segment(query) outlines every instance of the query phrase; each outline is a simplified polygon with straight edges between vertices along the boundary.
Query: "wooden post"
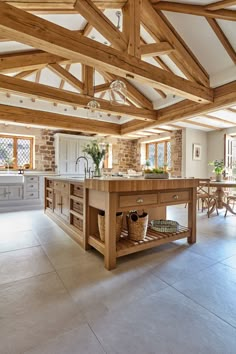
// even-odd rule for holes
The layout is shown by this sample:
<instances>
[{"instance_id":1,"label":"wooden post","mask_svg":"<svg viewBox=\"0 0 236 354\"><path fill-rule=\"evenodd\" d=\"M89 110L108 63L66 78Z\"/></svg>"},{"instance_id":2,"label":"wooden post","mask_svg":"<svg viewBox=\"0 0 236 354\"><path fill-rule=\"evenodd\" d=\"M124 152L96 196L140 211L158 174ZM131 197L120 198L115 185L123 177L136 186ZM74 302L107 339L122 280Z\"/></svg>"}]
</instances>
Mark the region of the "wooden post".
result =
<instances>
[{"instance_id":1,"label":"wooden post","mask_svg":"<svg viewBox=\"0 0 236 354\"><path fill-rule=\"evenodd\" d=\"M105 268L109 270L116 268L116 194L114 193L106 193L105 200L105 249L104 258Z\"/></svg>"},{"instance_id":2,"label":"wooden post","mask_svg":"<svg viewBox=\"0 0 236 354\"><path fill-rule=\"evenodd\" d=\"M188 243L191 244L196 243L196 200L197 202L196 195L196 188L192 188L191 190L192 196L191 201L188 205L188 226L191 230L191 234L188 238Z\"/></svg>"}]
</instances>

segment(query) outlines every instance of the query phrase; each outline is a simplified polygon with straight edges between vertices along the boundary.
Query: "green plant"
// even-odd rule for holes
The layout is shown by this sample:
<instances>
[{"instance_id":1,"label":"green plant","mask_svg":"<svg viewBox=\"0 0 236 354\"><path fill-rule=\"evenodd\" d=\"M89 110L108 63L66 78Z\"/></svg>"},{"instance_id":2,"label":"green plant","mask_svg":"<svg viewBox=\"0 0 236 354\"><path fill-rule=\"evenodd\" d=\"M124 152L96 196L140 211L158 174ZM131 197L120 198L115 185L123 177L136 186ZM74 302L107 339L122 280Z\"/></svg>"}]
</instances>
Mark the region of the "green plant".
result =
<instances>
[{"instance_id":1,"label":"green plant","mask_svg":"<svg viewBox=\"0 0 236 354\"><path fill-rule=\"evenodd\" d=\"M151 169L145 169L144 172L145 173L151 174L154 173L158 174L162 174L166 172L163 168L155 168Z\"/></svg>"},{"instance_id":2,"label":"green plant","mask_svg":"<svg viewBox=\"0 0 236 354\"><path fill-rule=\"evenodd\" d=\"M83 152L91 156L92 159L95 165L95 171L97 176L100 176L100 169L99 171L101 161L102 161L108 151L108 146L110 146L106 143L98 143L97 141L93 141L90 143L85 145L83 149Z\"/></svg>"},{"instance_id":3,"label":"green plant","mask_svg":"<svg viewBox=\"0 0 236 354\"><path fill-rule=\"evenodd\" d=\"M224 163L223 159L221 160L215 160L211 162L207 163L209 164L207 165L214 166L214 168L212 172L213 172L217 175L222 174L225 169Z\"/></svg>"},{"instance_id":4,"label":"green plant","mask_svg":"<svg viewBox=\"0 0 236 354\"><path fill-rule=\"evenodd\" d=\"M146 160L145 165L146 167L150 167L151 165L150 161L148 160Z\"/></svg>"}]
</instances>

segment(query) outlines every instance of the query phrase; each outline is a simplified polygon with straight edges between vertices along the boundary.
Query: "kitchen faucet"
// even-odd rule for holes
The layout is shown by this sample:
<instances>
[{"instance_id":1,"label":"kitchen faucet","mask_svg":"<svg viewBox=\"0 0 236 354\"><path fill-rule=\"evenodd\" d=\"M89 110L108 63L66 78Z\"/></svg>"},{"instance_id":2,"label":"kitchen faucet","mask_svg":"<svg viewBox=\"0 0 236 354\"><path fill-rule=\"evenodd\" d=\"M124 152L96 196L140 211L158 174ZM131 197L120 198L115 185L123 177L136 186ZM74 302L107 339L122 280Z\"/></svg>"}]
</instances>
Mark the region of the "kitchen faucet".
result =
<instances>
[{"instance_id":1,"label":"kitchen faucet","mask_svg":"<svg viewBox=\"0 0 236 354\"><path fill-rule=\"evenodd\" d=\"M86 166L84 171L85 173L85 179L86 177L87 172L89 175L89 179L90 177L90 169L92 168L88 167L88 159L84 156L79 156L76 160L75 165L76 167L80 159L84 159L86 162Z\"/></svg>"}]
</instances>

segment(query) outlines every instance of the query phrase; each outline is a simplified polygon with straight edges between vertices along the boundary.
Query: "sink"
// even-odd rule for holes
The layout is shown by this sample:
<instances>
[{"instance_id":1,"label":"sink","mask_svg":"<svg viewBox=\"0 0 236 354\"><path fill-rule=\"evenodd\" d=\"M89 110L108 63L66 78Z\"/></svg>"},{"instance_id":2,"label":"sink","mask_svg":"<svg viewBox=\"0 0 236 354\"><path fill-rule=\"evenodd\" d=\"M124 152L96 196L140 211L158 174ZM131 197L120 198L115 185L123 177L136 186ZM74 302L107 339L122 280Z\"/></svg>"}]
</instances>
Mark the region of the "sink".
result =
<instances>
[{"instance_id":1,"label":"sink","mask_svg":"<svg viewBox=\"0 0 236 354\"><path fill-rule=\"evenodd\" d=\"M0 184L17 184L24 183L24 177L23 175L13 174L3 174L5 175L0 175Z\"/></svg>"}]
</instances>

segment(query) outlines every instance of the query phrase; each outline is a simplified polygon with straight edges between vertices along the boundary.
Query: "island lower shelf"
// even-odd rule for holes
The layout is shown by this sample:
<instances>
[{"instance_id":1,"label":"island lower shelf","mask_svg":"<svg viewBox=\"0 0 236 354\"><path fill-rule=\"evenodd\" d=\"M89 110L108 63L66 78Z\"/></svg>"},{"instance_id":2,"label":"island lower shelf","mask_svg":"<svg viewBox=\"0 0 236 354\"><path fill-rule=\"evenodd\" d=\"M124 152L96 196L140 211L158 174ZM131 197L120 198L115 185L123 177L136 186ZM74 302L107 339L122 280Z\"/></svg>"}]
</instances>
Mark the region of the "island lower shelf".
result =
<instances>
[{"instance_id":1,"label":"island lower shelf","mask_svg":"<svg viewBox=\"0 0 236 354\"><path fill-rule=\"evenodd\" d=\"M191 236L191 229L180 225L179 227L179 231L174 233L163 233L155 231L148 227L147 233L144 239L140 241L134 241L128 238L128 231L125 229L123 229L121 234L120 239L116 244L116 257L120 257L158 246L173 241ZM89 245L93 247L97 250L104 255L105 249L105 243L96 235L90 235L88 239Z\"/></svg>"}]
</instances>

